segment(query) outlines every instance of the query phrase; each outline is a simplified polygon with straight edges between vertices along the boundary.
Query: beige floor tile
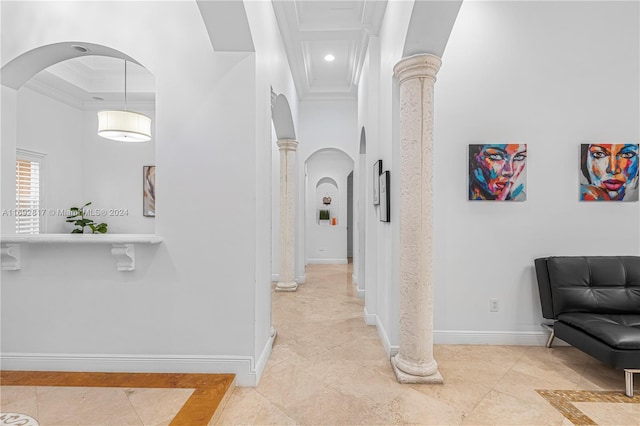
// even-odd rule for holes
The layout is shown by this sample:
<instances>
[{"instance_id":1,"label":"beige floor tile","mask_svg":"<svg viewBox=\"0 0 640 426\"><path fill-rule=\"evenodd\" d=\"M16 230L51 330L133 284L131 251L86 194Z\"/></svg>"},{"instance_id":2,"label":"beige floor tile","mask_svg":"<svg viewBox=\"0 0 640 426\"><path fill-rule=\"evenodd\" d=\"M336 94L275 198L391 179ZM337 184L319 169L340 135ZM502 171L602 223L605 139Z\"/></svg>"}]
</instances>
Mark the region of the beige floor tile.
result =
<instances>
[{"instance_id":1,"label":"beige floor tile","mask_svg":"<svg viewBox=\"0 0 640 426\"><path fill-rule=\"evenodd\" d=\"M479 403L491 392L491 388L485 384L473 383L449 384L446 375L444 377L444 384L440 385L427 385L423 384L417 385L409 385L415 390L445 403L450 406L455 408L463 413L463 415L467 415L472 412Z\"/></svg>"},{"instance_id":2,"label":"beige floor tile","mask_svg":"<svg viewBox=\"0 0 640 426\"><path fill-rule=\"evenodd\" d=\"M7 413L16 413L25 414L36 419L38 418L38 412L36 387L30 386L2 386L0 389L0 412Z\"/></svg>"},{"instance_id":3,"label":"beige floor tile","mask_svg":"<svg viewBox=\"0 0 640 426\"><path fill-rule=\"evenodd\" d=\"M397 421L392 410L387 409L387 407L378 405L367 399L344 394L330 387L327 387L313 394L311 398L286 405L285 411L299 424L312 425L373 425L392 424Z\"/></svg>"},{"instance_id":4,"label":"beige floor tile","mask_svg":"<svg viewBox=\"0 0 640 426\"><path fill-rule=\"evenodd\" d=\"M465 417L463 424L468 425L516 425L520 426L529 425L558 425L562 424L564 417L541 397L536 399L532 397L528 403L514 396L495 391L491 391L475 408L474 410Z\"/></svg>"},{"instance_id":5,"label":"beige floor tile","mask_svg":"<svg viewBox=\"0 0 640 426\"><path fill-rule=\"evenodd\" d=\"M555 374L546 370L540 370L535 366L531 366L521 362L506 373L496 384L493 389L506 394L513 395L520 399L527 401L537 397L536 389L574 390L581 377L565 377L562 371Z\"/></svg>"},{"instance_id":6,"label":"beige floor tile","mask_svg":"<svg viewBox=\"0 0 640 426\"><path fill-rule=\"evenodd\" d=\"M193 392L191 389L136 389L125 389L125 393L140 419L144 425L161 425L168 424L175 416Z\"/></svg>"},{"instance_id":7,"label":"beige floor tile","mask_svg":"<svg viewBox=\"0 0 640 426\"><path fill-rule=\"evenodd\" d=\"M297 423L290 418L280 409L259 393L253 388L244 388L236 387L215 425L292 425Z\"/></svg>"},{"instance_id":8,"label":"beige floor tile","mask_svg":"<svg viewBox=\"0 0 640 426\"><path fill-rule=\"evenodd\" d=\"M446 402L416 391L412 388L404 391L392 401L392 405L395 409L397 414L401 419L401 424L438 425L460 425L464 417L464 412L451 405Z\"/></svg>"},{"instance_id":9,"label":"beige floor tile","mask_svg":"<svg viewBox=\"0 0 640 426\"><path fill-rule=\"evenodd\" d=\"M616 370L608 367L595 359L592 359L590 363L586 366L581 379L577 387L582 390L611 390L624 391L625 385L624 372L621 370ZM638 380L634 380L635 390L640 390L640 384Z\"/></svg>"},{"instance_id":10,"label":"beige floor tile","mask_svg":"<svg viewBox=\"0 0 640 426\"><path fill-rule=\"evenodd\" d=\"M143 424L127 397L124 390L120 388L89 388L67 387L37 387L39 421L42 426L54 425L69 426L76 425L80 426L131 425L139 425Z\"/></svg>"},{"instance_id":11,"label":"beige floor tile","mask_svg":"<svg viewBox=\"0 0 640 426\"><path fill-rule=\"evenodd\" d=\"M282 363L274 367L269 373L264 375L256 389L262 395L278 407L285 407L289 404L295 403L307 400L324 388L323 384L318 382L315 376L308 373L308 366L297 362Z\"/></svg>"},{"instance_id":12,"label":"beige floor tile","mask_svg":"<svg viewBox=\"0 0 640 426\"><path fill-rule=\"evenodd\" d=\"M640 404L610 403L594 403L588 402L581 403L577 402L572 404L575 406L600 426L620 426L624 425L633 426L640 426Z\"/></svg>"}]
</instances>

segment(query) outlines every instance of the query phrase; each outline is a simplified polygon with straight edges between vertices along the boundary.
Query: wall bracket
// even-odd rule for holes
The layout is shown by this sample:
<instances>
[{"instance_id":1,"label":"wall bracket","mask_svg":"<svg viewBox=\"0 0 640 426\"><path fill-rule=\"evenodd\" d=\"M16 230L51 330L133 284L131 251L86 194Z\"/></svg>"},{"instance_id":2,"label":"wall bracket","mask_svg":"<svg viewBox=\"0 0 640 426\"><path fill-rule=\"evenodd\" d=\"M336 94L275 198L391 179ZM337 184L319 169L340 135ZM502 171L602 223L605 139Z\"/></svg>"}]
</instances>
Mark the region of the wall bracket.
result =
<instances>
[{"instance_id":1,"label":"wall bracket","mask_svg":"<svg viewBox=\"0 0 640 426\"><path fill-rule=\"evenodd\" d=\"M20 245L16 244L2 244L1 251L1 260L2 270L21 270L21 256Z\"/></svg>"}]
</instances>

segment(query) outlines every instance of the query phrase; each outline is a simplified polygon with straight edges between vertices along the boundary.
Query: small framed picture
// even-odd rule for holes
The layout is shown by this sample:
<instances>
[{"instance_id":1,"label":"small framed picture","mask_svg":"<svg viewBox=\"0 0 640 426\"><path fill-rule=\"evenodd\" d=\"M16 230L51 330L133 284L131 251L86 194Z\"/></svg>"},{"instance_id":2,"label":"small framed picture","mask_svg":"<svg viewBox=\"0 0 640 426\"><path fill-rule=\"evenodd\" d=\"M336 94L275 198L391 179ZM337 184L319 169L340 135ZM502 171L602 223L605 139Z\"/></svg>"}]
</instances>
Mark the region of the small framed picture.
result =
<instances>
[{"instance_id":1,"label":"small framed picture","mask_svg":"<svg viewBox=\"0 0 640 426\"><path fill-rule=\"evenodd\" d=\"M379 218L381 222L390 222L390 178L389 171L384 171L379 177L380 199L380 214Z\"/></svg>"},{"instance_id":2,"label":"small framed picture","mask_svg":"<svg viewBox=\"0 0 640 426\"><path fill-rule=\"evenodd\" d=\"M373 205L380 205L380 189L379 178L382 172L382 160L379 160L374 163L373 168Z\"/></svg>"},{"instance_id":3,"label":"small framed picture","mask_svg":"<svg viewBox=\"0 0 640 426\"><path fill-rule=\"evenodd\" d=\"M155 166L143 166L143 215L146 217L155 217Z\"/></svg>"}]
</instances>

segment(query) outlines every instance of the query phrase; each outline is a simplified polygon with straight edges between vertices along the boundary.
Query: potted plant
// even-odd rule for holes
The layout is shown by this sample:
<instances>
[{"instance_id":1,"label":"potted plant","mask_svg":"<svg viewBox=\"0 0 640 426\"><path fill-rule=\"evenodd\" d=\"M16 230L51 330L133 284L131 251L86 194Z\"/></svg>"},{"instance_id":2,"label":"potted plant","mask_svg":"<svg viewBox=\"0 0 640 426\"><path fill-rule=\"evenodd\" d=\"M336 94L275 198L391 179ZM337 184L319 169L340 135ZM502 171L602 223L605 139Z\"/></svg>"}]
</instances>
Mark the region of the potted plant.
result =
<instances>
[{"instance_id":1,"label":"potted plant","mask_svg":"<svg viewBox=\"0 0 640 426\"><path fill-rule=\"evenodd\" d=\"M321 224L324 223L328 223L330 219L330 210L321 209L320 211L319 209L319 221Z\"/></svg>"},{"instance_id":2,"label":"potted plant","mask_svg":"<svg viewBox=\"0 0 640 426\"><path fill-rule=\"evenodd\" d=\"M92 204L89 202L79 208L77 207L70 207L70 214L67 218L66 223L72 223L78 228L74 228L71 232L73 234L83 234L85 227L89 227L94 235L96 233L101 233L103 234L107 232L107 223L96 223L91 219L85 218L85 208Z\"/></svg>"}]
</instances>

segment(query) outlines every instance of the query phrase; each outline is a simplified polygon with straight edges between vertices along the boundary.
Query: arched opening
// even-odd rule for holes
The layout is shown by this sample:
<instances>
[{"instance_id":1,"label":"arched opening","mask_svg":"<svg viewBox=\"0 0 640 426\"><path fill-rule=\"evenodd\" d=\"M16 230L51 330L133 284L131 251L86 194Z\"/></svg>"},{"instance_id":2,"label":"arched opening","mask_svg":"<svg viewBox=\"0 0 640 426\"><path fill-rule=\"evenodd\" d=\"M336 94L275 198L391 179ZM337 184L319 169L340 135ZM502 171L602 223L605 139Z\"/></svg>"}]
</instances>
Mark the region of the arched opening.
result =
<instances>
[{"instance_id":1,"label":"arched opening","mask_svg":"<svg viewBox=\"0 0 640 426\"><path fill-rule=\"evenodd\" d=\"M295 140L296 136L292 115L288 100L285 95L275 93L272 87L271 92L272 132L272 197L271 224L272 240L271 259L272 281L279 281L282 267L281 260L282 255L281 250L281 196L282 174L287 172L282 167L282 156L276 142L284 140ZM304 265L300 265L299 251L296 246L294 253L294 263L296 282L304 271ZM296 233L300 232L301 217L305 213L298 208L295 212L297 216L296 225ZM294 174L297 178L297 164L293 164ZM294 192L296 198L298 193L297 188ZM295 238L296 244L299 238Z\"/></svg>"},{"instance_id":2,"label":"arched opening","mask_svg":"<svg viewBox=\"0 0 640 426\"><path fill-rule=\"evenodd\" d=\"M348 222L348 177L353 171L354 163L350 156L340 149L328 148L315 151L305 162L305 168L307 176L307 182L305 190L305 208L306 212L305 233L305 254L306 264L348 264L348 246L347 242ZM329 220L325 223L319 219L322 211L329 211Z\"/></svg>"},{"instance_id":3,"label":"arched opening","mask_svg":"<svg viewBox=\"0 0 640 426\"><path fill-rule=\"evenodd\" d=\"M11 126L14 137L3 140L3 155L2 164L3 180L13 186L11 192L17 205L21 194L15 191L16 178L20 182L22 177L14 172L19 164L38 164L37 170L39 183L37 190L32 189L31 195L36 198L39 211L38 230L32 229L27 233L68 233L77 228L75 224L65 222L69 209L92 202L86 209L87 217L98 223L107 223L107 233L154 234L155 198L155 193L149 190L151 184L155 184L155 79L153 75L130 56L109 47L84 42L65 42L38 47L15 58L2 68L3 95L8 94L11 100L3 103L2 126ZM97 136L99 110L126 110L141 113L152 118L152 141L135 144L113 141ZM20 224L3 223L7 230L14 229L21 234ZM147 210L143 198L145 171L147 178ZM127 64L126 106L125 101L125 60ZM3 182L3 192L9 188Z\"/></svg>"},{"instance_id":4,"label":"arched opening","mask_svg":"<svg viewBox=\"0 0 640 426\"><path fill-rule=\"evenodd\" d=\"M278 139L295 139L296 137L294 125L289 103L285 95L279 93L274 100L272 107L272 118L276 134Z\"/></svg>"}]
</instances>

